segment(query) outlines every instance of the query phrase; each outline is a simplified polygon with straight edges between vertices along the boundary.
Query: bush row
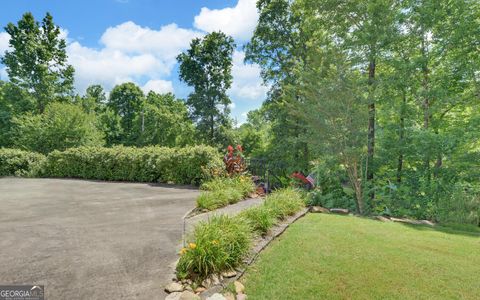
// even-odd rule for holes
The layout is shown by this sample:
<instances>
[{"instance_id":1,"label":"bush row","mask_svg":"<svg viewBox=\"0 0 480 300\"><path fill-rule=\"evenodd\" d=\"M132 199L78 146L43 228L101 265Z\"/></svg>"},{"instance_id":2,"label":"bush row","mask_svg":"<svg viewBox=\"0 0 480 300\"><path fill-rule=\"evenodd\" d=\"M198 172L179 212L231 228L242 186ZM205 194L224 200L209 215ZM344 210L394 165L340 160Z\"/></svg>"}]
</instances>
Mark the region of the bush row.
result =
<instances>
[{"instance_id":1,"label":"bush row","mask_svg":"<svg viewBox=\"0 0 480 300\"><path fill-rule=\"evenodd\" d=\"M198 223L189 239L188 246L181 250L181 256L176 268L178 279L190 278L199 281L213 274L217 274L234 268L241 264L242 260L249 252L252 239L256 234L264 234L279 221L299 211L306 204L300 192L290 188L277 191L267 197L263 204L246 210L233 218L225 215L215 216L204 222Z\"/></svg>"},{"instance_id":2,"label":"bush row","mask_svg":"<svg viewBox=\"0 0 480 300\"><path fill-rule=\"evenodd\" d=\"M210 181L208 181L202 184L201 189L204 190L197 199L197 206L202 209L213 210L227 205L236 203L246 197L255 190L254 182L247 176L235 176L233 177L217 177Z\"/></svg>"},{"instance_id":3,"label":"bush row","mask_svg":"<svg viewBox=\"0 0 480 300\"><path fill-rule=\"evenodd\" d=\"M104 180L171 183L184 184L198 184L208 179L223 166L219 154L214 148L206 146L197 146L185 148L150 147L140 148L117 146L112 148L98 147L87 147L71 148L64 151L53 151L45 157L41 155L18 150L0 149L2 176L21 176L26 174L30 176L90 179ZM3 157L11 157L11 153L18 153L18 159L3 159Z\"/></svg>"},{"instance_id":4,"label":"bush row","mask_svg":"<svg viewBox=\"0 0 480 300\"><path fill-rule=\"evenodd\" d=\"M43 155L38 153L25 151L17 149L0 149L0 176L36 176L47 158Z\"/></svg>"}]
</instances>

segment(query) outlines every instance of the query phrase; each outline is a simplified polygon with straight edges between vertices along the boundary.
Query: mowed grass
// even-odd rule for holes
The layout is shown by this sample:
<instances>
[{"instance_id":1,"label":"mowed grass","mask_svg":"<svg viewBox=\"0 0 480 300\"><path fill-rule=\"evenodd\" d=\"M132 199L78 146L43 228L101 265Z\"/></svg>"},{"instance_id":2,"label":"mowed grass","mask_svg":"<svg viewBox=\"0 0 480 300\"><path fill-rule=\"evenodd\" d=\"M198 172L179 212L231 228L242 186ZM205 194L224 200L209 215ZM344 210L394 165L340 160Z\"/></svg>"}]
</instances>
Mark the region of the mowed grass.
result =
<instances>
[{"instance_id":1,"label":"mowed grass","mask_svg":"<svg viewBox=\"0 0 480 300\"><path fill-rule=\"evenodd\" d=\"M249 268L244 278L248 299L392 299L480 299L480 230L473 228L468 231L440 228L433 229L425 226L412 226L395 223L385 223L364 218L319 214L310 214L290 226L285 233L262 253L256 263Z\"/></svg>"}]
</instances>

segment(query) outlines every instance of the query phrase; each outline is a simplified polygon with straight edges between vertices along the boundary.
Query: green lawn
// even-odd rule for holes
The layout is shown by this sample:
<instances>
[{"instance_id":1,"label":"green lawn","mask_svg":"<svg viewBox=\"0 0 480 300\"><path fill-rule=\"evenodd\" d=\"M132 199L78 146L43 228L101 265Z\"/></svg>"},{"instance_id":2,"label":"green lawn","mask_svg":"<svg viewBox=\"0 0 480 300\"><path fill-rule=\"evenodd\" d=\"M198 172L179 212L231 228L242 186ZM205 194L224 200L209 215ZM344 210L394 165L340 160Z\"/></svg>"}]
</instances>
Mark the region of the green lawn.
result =
<instances>
[{"instance_id":1,"label":"green lawn","mask_svg":"<svg viewBox=\"0 0 480 300\"><path fill-rule=\"evenodd\" d=\"M285 233L262 253L256 263L249 268L244 279L248 299L379 299L480 299L480 230L473 228L468 231L455 230L443 227L434 229L423 226L412 226L395 223L386 223L362 218L320 214L310 214L290 226Z\"/></svg>"}]
</instances>

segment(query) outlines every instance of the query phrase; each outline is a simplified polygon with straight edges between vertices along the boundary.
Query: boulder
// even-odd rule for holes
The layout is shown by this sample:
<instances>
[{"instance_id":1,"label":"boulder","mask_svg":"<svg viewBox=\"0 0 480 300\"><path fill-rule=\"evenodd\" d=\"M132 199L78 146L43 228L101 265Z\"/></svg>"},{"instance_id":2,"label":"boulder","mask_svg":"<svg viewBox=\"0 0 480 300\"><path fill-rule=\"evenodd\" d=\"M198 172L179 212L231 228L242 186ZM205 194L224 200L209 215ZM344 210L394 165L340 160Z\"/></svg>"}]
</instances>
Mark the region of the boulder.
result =
<instances>
[{"instance_id":1,"label":"boulder","mask_svg":"<svg viewBox=\"0 0 480 300\"><path fill-rule=\"evenodd\" d=\"M330 210L326 208L319 206L312 206L310 210L310 212L315 213L330 213Z\"/></svg>"},{"instance_id":2,"label":"boulder","mask_svg":"<svg viewBox=\"0 0 480 300\"><path fill-rule=\"evenodd\" d=\"M383 216L375 216L374 219L379 221L386 222L391 222L391 221L390 219Z\"/></svg>"},{"instance_id":3,"label":"boulder","mask_svg":"<svg viewBox=\"0 0 480 300\"><path fill-rule=\"evenodd\" d=\"M230 270L232 271L226 271L221 274L223 277L228 278L235 277L237 274L238 273L234 270Z\"/></svg>"},{"instance_id":4,"label":"boulder","mask_svg":"<svg viewBox=\"0 0 480 300\"><path fill-rule=\"evenodd\" d=\"M349 210L347 209L337 208L333 208L329 210L331 211L329 212L333 213L347 215L349 214Z\"/></svg>"},{"instance_id":5,"label":"boulder","mask_svg":"<svg viewBox=\"0 0 480 300\"><path fill-rule=\"evenodd\" d=\"M190 291L185 291L181 293L179 300L200 300L201 298L197 295L194 293Z\"/></svg>"},{"instance_id":6,"label":"boulder","mask_svg":"<svg viewBox=\"0 0 480 300\"><path fill-rule=\"evenodd\" d=\"M167 300L180 300L180 296L183 294L180 292L174 292L167 295L168 296L164 299Z\"/></svg>"},{"instance_id":7,"label":"boulder","mask_svg":"<svg viewBox=\"0 0 480 300\"><path fill-rule=\"evenodd\" d=\"M201 293L205 291L207 289L203 287L198 287L195 289L195 293Z\"/></svg>"},{"instance_id":8,"label":"boulder","mask_svg":"<svg viewBox=\"0 0 480 300\"><path fill-rule=\"evenodd\" d=\"M207 300L227 300L222 294L216 293L212 295L209 297L205 299Z\"/></svg>"},{"instance_id":9,"label":"boulder","mask_svg":"<svg viewBox=\"0 0 480 300\"><path fill-rule=\"evenodd\" d=\"M239 294L239 293L243 293L245 289L244 285L240 282L239 281L235 281L234 284L236 293Z\"/></svg>"},{"instance_id":10,"label":"boulder","mask_svg":"<svg viewBox=\"0 0 480 300\"><path fill-rule=\"evenodd\" d=\"M247 295L242 293L239 293L238 295L237 293L236 300L245 300L247 299Z\"/></svg>"},{"instance_id":11,"label":"boulder","mask_svg":"<svg viewBox=\"0 0 480 300\"><path fill-rule=\"evenodd\" d=\"M165 290L167 293L182 292L184 289L183 285L177 282L172 282L166 286L165 289Z\"/></svg>"}]
</instances>

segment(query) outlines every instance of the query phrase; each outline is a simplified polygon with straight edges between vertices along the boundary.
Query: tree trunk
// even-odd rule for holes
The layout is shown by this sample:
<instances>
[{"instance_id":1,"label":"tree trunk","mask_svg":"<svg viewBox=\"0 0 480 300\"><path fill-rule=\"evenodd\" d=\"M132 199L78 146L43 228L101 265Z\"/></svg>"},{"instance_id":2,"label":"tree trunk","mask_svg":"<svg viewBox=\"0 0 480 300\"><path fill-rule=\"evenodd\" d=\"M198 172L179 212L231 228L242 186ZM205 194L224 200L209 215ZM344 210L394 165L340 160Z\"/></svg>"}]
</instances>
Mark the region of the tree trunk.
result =
<instances>
[{"instance_id":1,"label":"tree trunk","mask_svg":"<svg viewBox=\"0 0 480 300\"><path fill-rule=\"evenodd\" d=\"M424 61L422 68L423 78L422 83L423 93L424 93L422 106L423 110L423 128L426 132L429 128L430 118L430 110L429 87L429 74L428 61L425 36L422 41L422 54ZM430 174L430 154L428 153L429 149L426 149L427 152L425 158L424 165L425 173L427 177L427 182L430 182L431 177Z\"/></svg>"},{"instance_id":2,"label":"tree trunk","mask_svg":"<svg viewBox=\"0 0 480 300\"><path fill-rule=\"evenodd\" d=\"M375 143L375 126L376 112L374 96L374 90L375 72L376 66L375 59L371 59L369 66L368 84L369 88L369 92L368 117L368 122L367 153L367 169L366 176L367 182L371 188L373 184L374 174L373 166ZM375 194L373 188L369 193L370 198L374 200Z\"/></svg>"},{"instance_id":3,"label":"tree trunk","mask_svg":"<svg viewBox=\"0 0 480 300\"><path fill-rule=\"evenodd\" d=\"M400 113L400 118L399 139L399 152L397 168L397 183L401 184L402 180L403 162L404 157L403 152L404 135L405 121L406 99L406 93L404 89L403 92L403 96L402 107Z\"/></svg>"}]
</instances>

